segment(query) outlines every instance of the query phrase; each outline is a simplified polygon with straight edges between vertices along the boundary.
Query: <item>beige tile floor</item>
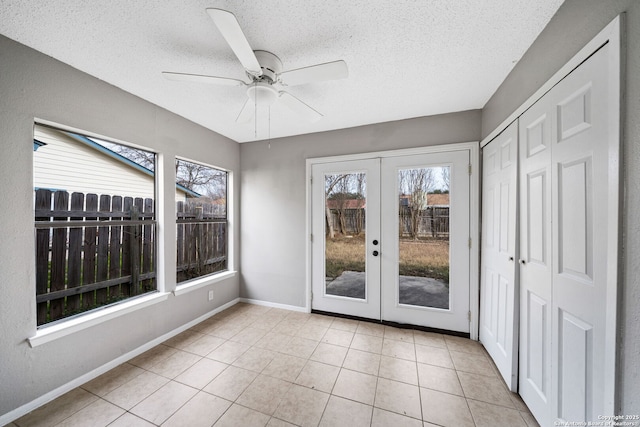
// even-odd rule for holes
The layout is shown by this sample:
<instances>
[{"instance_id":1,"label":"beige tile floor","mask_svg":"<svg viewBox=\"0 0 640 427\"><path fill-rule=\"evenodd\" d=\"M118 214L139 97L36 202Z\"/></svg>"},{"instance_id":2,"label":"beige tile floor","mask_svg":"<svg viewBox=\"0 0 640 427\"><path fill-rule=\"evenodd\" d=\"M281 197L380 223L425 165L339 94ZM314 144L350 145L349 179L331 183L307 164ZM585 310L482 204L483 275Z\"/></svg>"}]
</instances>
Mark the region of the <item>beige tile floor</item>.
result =
<instances>
[{"instance_id":1,"label":"beige tile floor","mask_svg":"<svg viewBox=\"0 0 640 427\"><path fill-rule=\"evenodd\" d=\"M537 424L520 398L508 391L482 346L467 339L312 314L306 314L245 304L237 304L139 356L15 421L11 426L214 426L419 426L533 426Z\"/></svg>"}]
</instances>

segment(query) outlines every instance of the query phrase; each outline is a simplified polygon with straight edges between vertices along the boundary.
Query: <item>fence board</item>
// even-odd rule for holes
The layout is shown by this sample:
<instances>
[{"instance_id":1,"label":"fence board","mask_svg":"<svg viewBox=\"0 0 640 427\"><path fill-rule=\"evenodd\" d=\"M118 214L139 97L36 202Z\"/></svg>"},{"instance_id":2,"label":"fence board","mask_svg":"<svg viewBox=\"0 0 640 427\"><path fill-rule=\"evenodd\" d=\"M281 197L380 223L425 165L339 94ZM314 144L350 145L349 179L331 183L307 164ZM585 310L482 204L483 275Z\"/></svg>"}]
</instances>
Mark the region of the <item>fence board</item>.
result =
<instances>
[{"instance_id":1,"label":"fence board","mask_svg":"<svg viewBox=\"0 0 640 427\"><path fill-rule=\"evenodd\" d=\"M40 229L36 231L36 295L46 294L48 291L49 267L50 229ZM51 208L51 190L41 189L36 191L35 202L35 207L36 211L41 210L47 210ZM45 302L37 304L37 324L45 323L48 310L48 304ZM35 221L50 221L50 216L36 216Z\"/></svg>"},{"instance_id":2,"label":"fence board","mask_svg":"<svg viewBox=\"0 0 640 427\"><path fill-rule=\"evenodd\" d=\"M109 250L108 246L109 240L109 226L100 226L98 229L97 244L96 273L96 281L103 281L108 278L109 262ZM99 210L101 212L110 212L111 208L111 197L108 195L101 195ZM103 289L96 290L96 304L104 304L107 300L107 289Z\"/></svg>"},{"instance_id":3,"label":"fence board","mask_svg":"<svg viewBox=\"0 0 640 427\"><path fill-rule=\"evenodd\" d=\"M152 271L153 267L153 232L153 225L143 225L142 242L142 268L141 273L144 274ZM142 217L153 213L154 208L152 199L148 198L144 200L144 208L142 212ZM152 283L148 280L141 283L142 289L147 290Z\"/></svg>"},{"instance_id":4,"label":"fence board","mask_svg":"<svg viewBox=\"0 0 640 427\"><path fill-rule=\"evenodd\" d=\"M109 255L110 262L109 269L109 276L111 279L121 277L121 240L122 226L111 226L109 250L110 250ZM113 213L122 215L122 196L112 196L112 211ZM108 288L109 299L120 298L120 284L117 284ZM122 220L122 216L116 217L112 219Z\"/></svg>"},{"instance_id":5,"label":"fence board","mask_svg":"<svg viewBox=\"0 0 640 427\"><path fill-rule=\"evenodd\" d=\"M141 237L142 233L141 226L136 225L129 227L132 229L131 250L131 268L132 284L131 282L132 295L137 295L141 292L139 279L141 259ZM132 207L131 214L131 219L135 220L139 219L140 213L143 209L143 198L136 198Z\"/></svg>"},{"instance_id":6,"label":"fence board","mask_svg":"<svg viewBox=\"0 0 640 427\"><path fill-rule=\"evenodd\" d=\"M120 284L127 284L131 282L131 276L121 276L121 277L105 280L107 281L98 282L74 288L69 288L59 291L47 293L36 297L36 301L39 303L55 299L67 297L92 292L99 289L108 288ZM156 272L151 272L140 275L140 278L146 280L153 280L156 276Z\"/></svg>"},{"instance_id":7,"label":"fence board","mask_svg":"<svg viewBox=\"0 0 640 427\"><path fill-rule=\"evenodd\" d=\"M131 227L123 227L122 248L122 275L131 275L131 248L132 232ZM131 212L133 204L133 197L124 197L123 212L126 214ZM131 295L131 286L122 285L121 290L122 295L129 296Z\"/></svg>"},{"instance_id":8,"label":"fence board","mask_svg":"<svg viewBox=\"0 0 640 427\"><path fill-rule=\"evenodd\" d=\"M97 227L85 227L85 246L83 264L83 284L87 284L94 283L96 280L95 264L96 258L96 249ZM86 210L91 212L92 211L98 211L98 196L95 194L86 194ZM82 307L86 309L91 307L95 302L93 292L82 293ZM95 217L88 217L89 220L98 219Z\"/></svg>"},{"instance_id":9,"label":"fence board","mask_svg":"<svg viewBox=\"0 0 640 427\"><path fill-rule=\"evenodd\" d=\"M82 250L83 242L83 231L81 227L74 227L69 229L69 245L67 283L67 288L74 288L81 285ZM71 197L71 210L82 210L84 207L84 193L74 192ZM76 312L80 307L80 295L74 295L67 298L67 311ZM71 217L70 220L77 220L82 219L77 217Z\"/></svg>"},{"instance_id":10,"label":"fence board","mask_svg":"<svg viewBox=\"0 0 640 427\"><path fill-rule=\"evenodd\" d=\"M177 265L180 266L185 264L184 256L185 258L184 249L184 231L185 225L178 222L177 227ZM177 212L177 217L179 220L184 212L184 202L179 201L176 208Z\"/></svg>"},{"instance_id":11,"label":"fence board","mask_svg":"<svg viewBox=\"0 0 640 427\"><path fill-rule=\"evenodd\" d=\"M51 261L51 276L50 291L56 291L65 289L66 264L67 248L66 244L67 240L67 228L60 228L53 231ZM69 193L62 191L56 191L54 194L54 208L60 210L68 210L69 198ZM58 318L63 314L64 304L64 300L56 300L50 302L50 314L51 318ZM67 220L69 217L57 217L53 220Z\"/></svg>"},{"instance_id":12,"label":"fence board","mask_svg":"<svg viewBox=\"0 0 640 427\"><path fill-rule=\"evenodd\" d=\"M186 242L192 242L194 239L194 224L185 224L184 236L185 246L185 251L184 249L185 255L184 264L189 265L195 265L195 244L189 244Z\"/></svg>"}]
</instances>

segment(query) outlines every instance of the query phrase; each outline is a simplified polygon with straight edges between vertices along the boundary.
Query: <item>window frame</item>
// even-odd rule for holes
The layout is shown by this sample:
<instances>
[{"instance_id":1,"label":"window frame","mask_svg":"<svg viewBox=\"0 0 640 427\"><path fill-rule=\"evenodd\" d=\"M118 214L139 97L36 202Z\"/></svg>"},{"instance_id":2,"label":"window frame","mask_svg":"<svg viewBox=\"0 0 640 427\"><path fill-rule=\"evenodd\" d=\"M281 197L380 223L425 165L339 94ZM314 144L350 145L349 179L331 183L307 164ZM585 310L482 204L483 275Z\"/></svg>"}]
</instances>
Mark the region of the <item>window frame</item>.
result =
<instances>
[{"instance_id":1,"label":"window frame","mask_svg":"<svg viewBox=\"0 0 640 427\"><path fill-rule=\"evenodd\" d=\"M179 295L195 289L215 283L231 277L235 277L233 253L233 247L232 210L232 193L233 171L223 167L212 165L202 161L198 161L182 156L175 156L174 161L174 165L179 161L186 162L216 170L225 173L225 219L212 219L206 223L224 223L226 227L224 244L225 248L225 268L221 270L208 273L181 281L178 281L178 226L181 224L194 224L198 222L194 221L180 221L178 217L177 206L177 200L174 204L174 221L176 233L175 244L176 242L176 251L174 254L176 261L175 281L176 286L174 294Z\"/></svg>"},{"instance_id":2,"label":"window frame","mask_svg":"<svg viewBox=\"0 0 640 427\"><path fill-rule=\"evenodd\" d=\"M48 230L48 255L50 259L53 255L53 238L56 229L65 229L64 236L65 241L62 253L64 257L64 288L56 290L63 312L69 309L67 305L69 296L86 294L99 289L105 289L105 302L95 297L90 308L78 305L77 312L60 316L53 320L48 321L44 320L48 315L36 310L35 320L37 333L35 338L42 336L56 335L61 330L69 329L76 330L81 323L93 324L96 319L115 312L130 311L132 306L145 306L156 300L163 300L159 279L161 266L158 254L158 237L159 229L158 212L159 200L158 173L159 153L153 149L139 147L135 144L60 125L34 120L33 127L33 138L35 142L36 135L47 131L60 132L69 136L71 142L81 143L85 138L96 151L95 155L99 158L99 151L117 159L118 153L102 145L99 141L111 143L134 149L145 151L153 155L154 169L141 168L150 173L153 187L151 201L152 205L151 218L145 218L144 211L140 211L141 219L127 219L116 217L111 204L113 196L94 189L71 191L36 188L36 149L33 150L33 181L34 196L41 190L50 191L49 199L39 202L44 203L45 209L38 209L35 198L32 212L34 228L34 256L33 261L36 265L36 272L42 276L45 270L37 267L39 255L37 237L44 230ZM127 291L118 289L113 301L106 297L108 288L115 293L114 284L103 285L113 280L119 283L126 274L122 271L124 264L119 262L115 271L116 278L112 276L110 261L104 261L103 275L110 277L95 278L96 271L86 276L84 272L87 267L100 268L97 263L85 265L84 260L87 253L86 231L92 229L98 237L99 232L107 228L109 237L113 231L117 232L117 250L120 257L124 257L124 234L128 232L128 227L135 227L135 240L140 239L139 250L146 244L144 238L147 232L154 236L149 249L149 257L138 263L139 267L134 273L136 262L132 260L130 265L132 278L151 275L140 279L140 289L127 287ZM74 286L69 286L69 271L71 243L71 233L74 229L80 232L81 242L76 262L81 264L76 267L79 282ZM58 220L52 214L58 210L51 207L51 197L55 191L65 191L68 196L66 207L62 212L68 211L69 215ZM51 287L51 278L39 279L36 274L35 298L36 306L50 302L54 298L45 298L55 291L39 293L38 286ZM85 203L85 195L94 194L96 200L108 197L109 203L109 212L103 211L102 206L89 209ZM82 193L82 210L85 214L77 217L73 216L73 193ZM131 207L144 205L145 197L120 197L124 216L127 199L131 199ZM112 258L112 239L110 236L103 244L106 256ZM144 289L144 280L152 280L153 288L148 290ZM102 214L94 218L87 215L90 211ZM124 163L135 163L122 155ZM148 262L148 273L143 273L145 262ZM47 276L51 274L51 266L46 266ZM37 215L49 210L52 215ZM92 248L91 253L95 256L98 248ZM123 287L131 282L122 282ZM87 279L92 283L81 283ZM85 292L80 291L84 286ZM42 197L49 195L43 193Z\"/></svg>"}]
</instances>

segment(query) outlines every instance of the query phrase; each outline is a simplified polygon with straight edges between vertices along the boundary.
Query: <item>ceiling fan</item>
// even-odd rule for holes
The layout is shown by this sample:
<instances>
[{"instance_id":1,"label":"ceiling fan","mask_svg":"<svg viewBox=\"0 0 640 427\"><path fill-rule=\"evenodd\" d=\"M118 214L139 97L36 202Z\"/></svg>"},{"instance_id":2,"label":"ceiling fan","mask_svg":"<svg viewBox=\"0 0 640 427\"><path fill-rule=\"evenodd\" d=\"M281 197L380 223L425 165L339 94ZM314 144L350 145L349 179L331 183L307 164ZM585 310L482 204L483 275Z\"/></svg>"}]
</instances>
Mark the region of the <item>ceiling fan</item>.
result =
<instances>
[{"instance_id":1,"label":"ceiling fan","mask_svg":"<svg viewBox=\"0 0 640 427\"><path fill-rule=\"evenodd\" d=\"M275 54L262 50L252 50L234 14L225 10L213 8L205 9L240 62L245 69L250 82L232 78L171 72L163 72L164 77L170 80L186 81L245 87L248 98L235 121L240 123L247 122L253 118L256 106L270 106L277 102L281 103L300 116L310 122L314 122L322 118L322 114L281 88L285 87L349 77L346 61L340 60L282 72L282 62Z\"/></svg>"}]
</instances>

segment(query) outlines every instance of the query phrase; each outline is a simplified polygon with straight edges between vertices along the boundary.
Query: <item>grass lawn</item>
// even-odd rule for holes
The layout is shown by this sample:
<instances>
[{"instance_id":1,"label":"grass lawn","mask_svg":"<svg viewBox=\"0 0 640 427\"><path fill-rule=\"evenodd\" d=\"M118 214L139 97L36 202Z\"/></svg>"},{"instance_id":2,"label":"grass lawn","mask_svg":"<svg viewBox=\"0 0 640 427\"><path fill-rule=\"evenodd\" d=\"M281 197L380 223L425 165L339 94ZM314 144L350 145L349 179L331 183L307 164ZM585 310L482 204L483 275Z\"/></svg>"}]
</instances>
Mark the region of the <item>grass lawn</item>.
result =
<instances>
[{"instance_id":1,"label":"grass lawn","mask_svg":"<svg viewBox=\"0 0 640 427\"><path fill-rule=\"evenodd\" d=\"M400 275L423 277L427 277L442 280L447 284L449 280L449 242L445 240L437 240L433 239L413 241L411 238L400 242L400 262L399 267ZM334 278L339 276L345 270L365 272L365 235L350 237L337 235L335 239L326 239L326 276Z\"/></svg>"}]
</instances>

